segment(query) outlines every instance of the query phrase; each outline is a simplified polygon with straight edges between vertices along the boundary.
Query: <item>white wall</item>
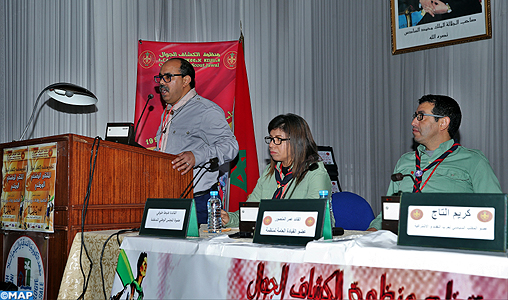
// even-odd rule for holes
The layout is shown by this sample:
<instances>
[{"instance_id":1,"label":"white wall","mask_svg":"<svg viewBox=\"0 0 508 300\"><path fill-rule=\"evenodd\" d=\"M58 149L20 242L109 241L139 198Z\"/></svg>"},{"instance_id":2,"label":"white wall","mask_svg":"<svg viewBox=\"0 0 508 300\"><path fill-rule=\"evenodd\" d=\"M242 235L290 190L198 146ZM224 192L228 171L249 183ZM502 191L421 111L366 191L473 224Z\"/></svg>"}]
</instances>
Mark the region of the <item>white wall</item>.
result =
<instances>
[{"instance_id":1,"label":"white wall","mask_svg":"<svg viewBox=\"0 0 508 300\"><path fill-rule=\"evenodd\" d=\"M44 105L38 115L32 137L69 133L104 137L106 122L133 121L136 84L137 40L186 42L236 40L240 34L240 21L245 35L245 50L260 168L269 156L262 138L267 134L266 125L275 115L290 112L302 115L309 123L318 144L333 146L339 166L339 175L343 189L361 194L371 203L376 213L380 210L380 196L385 194L393 167L402 153L411 150L412 140L410 121L418 98L429 93L450 95L459 102L463 111L463 121L460 132L462 144L467 147L481 149L490 160L504 191L508 191L508 164L503 151L508 148L504 99L507 83L507 1L492 0L493 39L397 55L391 55L389 2L376 0L338 1L334 0L252 1L217 1L53 0L5 0L0 3L0 58L0 143L19 138L39 92L49 84L65 81L81 85L93 91L99 99L98 110L95 114L65 114Z\"/></svg>"}]
</instances>

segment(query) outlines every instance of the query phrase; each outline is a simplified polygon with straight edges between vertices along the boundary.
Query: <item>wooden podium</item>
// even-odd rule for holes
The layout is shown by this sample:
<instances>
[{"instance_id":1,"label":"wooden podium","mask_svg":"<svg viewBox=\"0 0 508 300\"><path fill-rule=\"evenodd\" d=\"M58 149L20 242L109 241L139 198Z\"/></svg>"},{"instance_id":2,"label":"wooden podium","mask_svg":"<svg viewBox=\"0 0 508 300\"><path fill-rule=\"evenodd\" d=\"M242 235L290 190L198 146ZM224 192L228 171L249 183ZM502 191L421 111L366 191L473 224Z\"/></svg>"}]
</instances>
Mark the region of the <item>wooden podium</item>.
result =
<instances>
[{"instance_id":1,"label":"wooden podium","mask_svg":"<svg viewBox=\"0 0 508 300\"><path fill-rule=\"evenodd\" d=\"M192 171L182 176L178 171L173 170L171 162L176 156L141 148L100 140L95 168L84 226L84 231L139 228L146 198L179 198L184 189L192 180ZM81 231L83 203L87 190L89 179L91 157L94 138L71 134L0 144L0 149L16 147L49 143L57 143L57 164L55 192L54 223L54 233L38 233L48 240L48 253L47 258L46 285L46 299L56 299L69 252L74 236ZM4 253L3 245L5 230L0 233L0 253ZM1 257L1 274L3 282L6 257ZM187 197L192 198L192 193Z\"/></svg>"}]
</instances>

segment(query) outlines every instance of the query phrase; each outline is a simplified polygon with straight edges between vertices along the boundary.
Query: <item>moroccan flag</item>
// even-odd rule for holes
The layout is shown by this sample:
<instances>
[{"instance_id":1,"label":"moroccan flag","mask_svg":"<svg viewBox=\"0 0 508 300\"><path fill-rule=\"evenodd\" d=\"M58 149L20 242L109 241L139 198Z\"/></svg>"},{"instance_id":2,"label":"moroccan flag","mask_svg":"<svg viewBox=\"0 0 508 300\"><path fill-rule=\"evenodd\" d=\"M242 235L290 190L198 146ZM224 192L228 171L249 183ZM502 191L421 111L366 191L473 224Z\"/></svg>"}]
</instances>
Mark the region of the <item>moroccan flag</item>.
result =
<instances>
[{"instance_id":1,"label":"moroccan flag","mask_svg":"<svg viewBox=\"0 0 508 300\"><path fill-rule=\"evenodd\" d=\"M239 150L238 161L232 170L230 178L230 182L231 186L230 190L229 211L237 211L239 208L239 202L245 201L254 188L259 177L259 173L253 123L249 89L245 63L243 45L240 41L238 48L238 56L236 72L236 86L234 108L234 132L239 145Z\"/></svg>"}]
</instances>

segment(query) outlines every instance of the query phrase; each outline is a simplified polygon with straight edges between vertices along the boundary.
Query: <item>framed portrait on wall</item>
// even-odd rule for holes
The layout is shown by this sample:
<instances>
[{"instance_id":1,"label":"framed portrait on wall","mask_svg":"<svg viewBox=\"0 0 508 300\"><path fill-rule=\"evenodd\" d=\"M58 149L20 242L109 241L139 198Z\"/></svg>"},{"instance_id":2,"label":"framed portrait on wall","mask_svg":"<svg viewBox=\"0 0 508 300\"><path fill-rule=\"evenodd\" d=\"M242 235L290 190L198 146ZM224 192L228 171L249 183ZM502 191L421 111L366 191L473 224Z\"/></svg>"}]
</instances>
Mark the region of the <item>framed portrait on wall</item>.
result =
<instances>
[{"instance_id":1,"label":"framed portrait on wall","mask_svg":"<svg viewBox=\"0 0 508 300\"><path fill-rule=\"evenodd\" d=\"M490 0L390 0L391 12L391 24L392 54L397 54L467 42L492 38Z\"/></svg>"}]
</instances>

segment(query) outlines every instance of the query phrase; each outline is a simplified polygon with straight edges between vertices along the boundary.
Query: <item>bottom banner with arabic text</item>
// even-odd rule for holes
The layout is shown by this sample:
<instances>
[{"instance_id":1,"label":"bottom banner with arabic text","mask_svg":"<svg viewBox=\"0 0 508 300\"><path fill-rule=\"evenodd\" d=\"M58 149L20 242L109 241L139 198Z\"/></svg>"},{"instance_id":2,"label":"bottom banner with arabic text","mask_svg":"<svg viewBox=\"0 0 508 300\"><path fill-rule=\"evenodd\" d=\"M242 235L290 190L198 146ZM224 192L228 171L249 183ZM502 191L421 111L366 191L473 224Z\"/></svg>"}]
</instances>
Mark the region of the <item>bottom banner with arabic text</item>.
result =
<instances>
[{"instance_id":1,"label":"bottom banner with arabic text","mask_svg":"<svg viewBox=\"0 0 508 300\"><path fill-rule=\"evenodd\" d=\"M122 244L123 252L117 264L122 268L117 270L112 291L112 298L123 299L128 295L142 295L146 299L159 298L170 299L435 299L508 299L508 275L503 277L494 277L483 274L468 274L435 270L372 267L343 264L306 262L305 248L281 248L261 246L253 244L234 244L230 243L226 246L206 240L200 241L158 239L152 246L147 238L126 238ZM449 264L465 264L465 261L450 261ZM410 254L408 250L408 258L418 259L418 255ZM493 263L492 257L485 257L485 263ZM344 253L333 251L328 255L344 255ZM166 243L174 244L168 248L164 247ZM270 253L268 260L264 253ZM254 258L262 256L263 260ZM124 244L127 239L130 243Z\"/></svg>"}]
</instances>

